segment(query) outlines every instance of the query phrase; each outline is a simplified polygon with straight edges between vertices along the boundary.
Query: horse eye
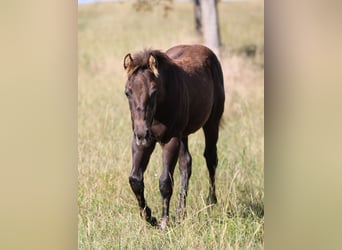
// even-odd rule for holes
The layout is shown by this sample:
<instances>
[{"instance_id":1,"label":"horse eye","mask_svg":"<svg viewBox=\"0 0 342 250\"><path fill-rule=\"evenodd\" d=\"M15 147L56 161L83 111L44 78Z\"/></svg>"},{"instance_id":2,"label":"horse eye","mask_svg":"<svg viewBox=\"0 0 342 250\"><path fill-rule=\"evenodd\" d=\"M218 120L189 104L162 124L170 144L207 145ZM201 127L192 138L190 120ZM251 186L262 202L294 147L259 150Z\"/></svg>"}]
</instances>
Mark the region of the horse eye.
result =
<instances>
[{"instance_id":1,"label":"horse eye","mask_svg":"<svg viewBox=\"0 0 342 250\"><path fill-rule=\"evenodd\" d=\"M130 95L130 94L128 90L125 90L125 94L128 98Z\"/></svg>"}]
</instances>

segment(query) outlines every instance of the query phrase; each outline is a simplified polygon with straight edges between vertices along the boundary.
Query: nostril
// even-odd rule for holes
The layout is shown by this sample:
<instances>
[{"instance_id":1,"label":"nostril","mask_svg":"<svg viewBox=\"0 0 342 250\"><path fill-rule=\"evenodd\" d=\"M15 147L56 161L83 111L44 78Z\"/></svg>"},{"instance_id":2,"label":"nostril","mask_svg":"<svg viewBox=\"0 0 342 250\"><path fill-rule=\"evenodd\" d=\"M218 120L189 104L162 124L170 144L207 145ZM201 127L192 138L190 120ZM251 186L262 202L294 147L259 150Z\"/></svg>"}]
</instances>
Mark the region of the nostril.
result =
<instances>
[{"instance_id":1,"label":"nostril","mask_svg":"<svg viewBox=\"0 0 342 250\"><path fill-rule=\"evenodd\" d=\"M145 129L147 130L143 130L139 132L134 132L134 135L137 140L141 140L148 139L151 137L151 133L149 129Z\"/></svg>"}]
</instances>

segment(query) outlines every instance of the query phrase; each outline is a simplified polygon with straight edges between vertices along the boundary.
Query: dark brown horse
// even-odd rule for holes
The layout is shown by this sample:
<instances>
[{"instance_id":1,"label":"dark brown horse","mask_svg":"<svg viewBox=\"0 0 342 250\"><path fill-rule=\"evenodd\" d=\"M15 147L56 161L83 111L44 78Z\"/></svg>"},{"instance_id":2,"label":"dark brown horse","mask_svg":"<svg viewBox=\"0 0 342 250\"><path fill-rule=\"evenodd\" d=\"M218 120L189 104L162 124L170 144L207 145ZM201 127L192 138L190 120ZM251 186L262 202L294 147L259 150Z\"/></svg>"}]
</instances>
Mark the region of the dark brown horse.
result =
<instances>
[{"instance_id":1,"label":"dark brown horse","mask_svg":"<svg viewBox=\"0 0 342 250\"><path fill-rule=\"evenodd\" d=\"M201 45L181 45L168 49L166 53L156 50L145 50L132 56L128 53L124 59L124 65L128 78L125 89L125 93L128 98L132 122L132 128L134 136L132 144L132 170L129 178L129 182L138 202L141 214L147 221L153 225L157 223L145 201L143 176L156 143L159 142L162 148L162 154L163 168L159 183L160 192L162 197L162 216L159 228L164 229L168 224L170 199L173 191L173 174L178 158L181 177L181 187L179 203L177 210L177 217L184 216L186 199L189 179L191 175L191 169L192 159L188 149L188 136L203 127L205 138L205 150L204 154L209 172L210 183L208 200L211 204L217 202L215 191L215 170L218 162L216 145L218 138L220 120L224 110L225 92L222 71L219 61L212 51Z\"/></svg>"}]
</instances>

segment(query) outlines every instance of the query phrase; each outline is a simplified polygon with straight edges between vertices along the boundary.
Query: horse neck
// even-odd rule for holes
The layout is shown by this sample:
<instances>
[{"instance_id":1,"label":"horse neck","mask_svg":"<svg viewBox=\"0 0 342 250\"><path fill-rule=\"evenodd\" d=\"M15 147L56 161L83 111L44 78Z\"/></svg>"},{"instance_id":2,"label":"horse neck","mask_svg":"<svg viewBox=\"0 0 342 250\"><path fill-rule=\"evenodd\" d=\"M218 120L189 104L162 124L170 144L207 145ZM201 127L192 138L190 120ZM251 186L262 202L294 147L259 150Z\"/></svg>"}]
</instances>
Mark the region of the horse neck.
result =
<instances>
[{"instance_id":1,"label":"horse neck","mask_svg":"<svg viewBox=\"0 0 342 250\"><path fill-rule=\"evenodd\" d=\"M163 94L162 99L157 105L156 118L163 122L177 126L182 126L179 124L186 120L188 109L188 101L187 90L182 80L182 71L175 65L173 65L163 72L162 72L164 78L162 82L163 86L162 87Z\"/></svg>"}]
</instances>

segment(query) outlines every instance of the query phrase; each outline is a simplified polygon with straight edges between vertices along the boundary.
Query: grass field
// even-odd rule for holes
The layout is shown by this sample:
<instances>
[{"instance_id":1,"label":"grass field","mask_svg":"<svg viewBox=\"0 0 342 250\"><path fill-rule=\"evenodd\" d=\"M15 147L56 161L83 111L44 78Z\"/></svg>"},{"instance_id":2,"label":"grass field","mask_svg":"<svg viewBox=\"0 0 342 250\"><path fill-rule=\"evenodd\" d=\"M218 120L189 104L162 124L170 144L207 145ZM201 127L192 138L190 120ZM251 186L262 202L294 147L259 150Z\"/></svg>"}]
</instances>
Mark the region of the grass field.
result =
<instances>
[{"instance_id":1,"label":"grass field","mask_svg":"<svg viewBox=\"0 0 342 250\"><path fill-rule=\"evenodd\" d=\"M201 131L189 137L190 151L193 158L193 172L190 182L187 204L188 217L182 222L175 224L175 213L179 189L179 170L175 171L174 193L172 197L170 209L171 225L166 231L160 231L147 225L140 217L137 203L128 183L128 178L131 168L131 130L129 108L124 92L125 75L122 66L123 57L129 52L135 52L143 48L150 47L164 50L179 43L196 43L200 42L194 31L192 7L191 3L173 3L166 17L162 5L149 12L136 12L130 3L107 3L84 5L79 6L78 29L79 84L78 89L78 161L79 249L263 249L264 245L264 101L264 55L263 4L255 1L247 2L219 3L219 9L223 50L221 61L225 78L226 102L223 125L221 129L218 146L219 162L217 170L217 187L218 204L209 210L205 202L208 192L208 174L203 156L203 135ZM145 175L145 189L146 199L155 217L160 218L161 212L161 198L158 185L161 168L161 150L157 146ZM254 57L246 57L243 52L249 46L253 46L257 49Z\"/></svg>"}]
</instances>

